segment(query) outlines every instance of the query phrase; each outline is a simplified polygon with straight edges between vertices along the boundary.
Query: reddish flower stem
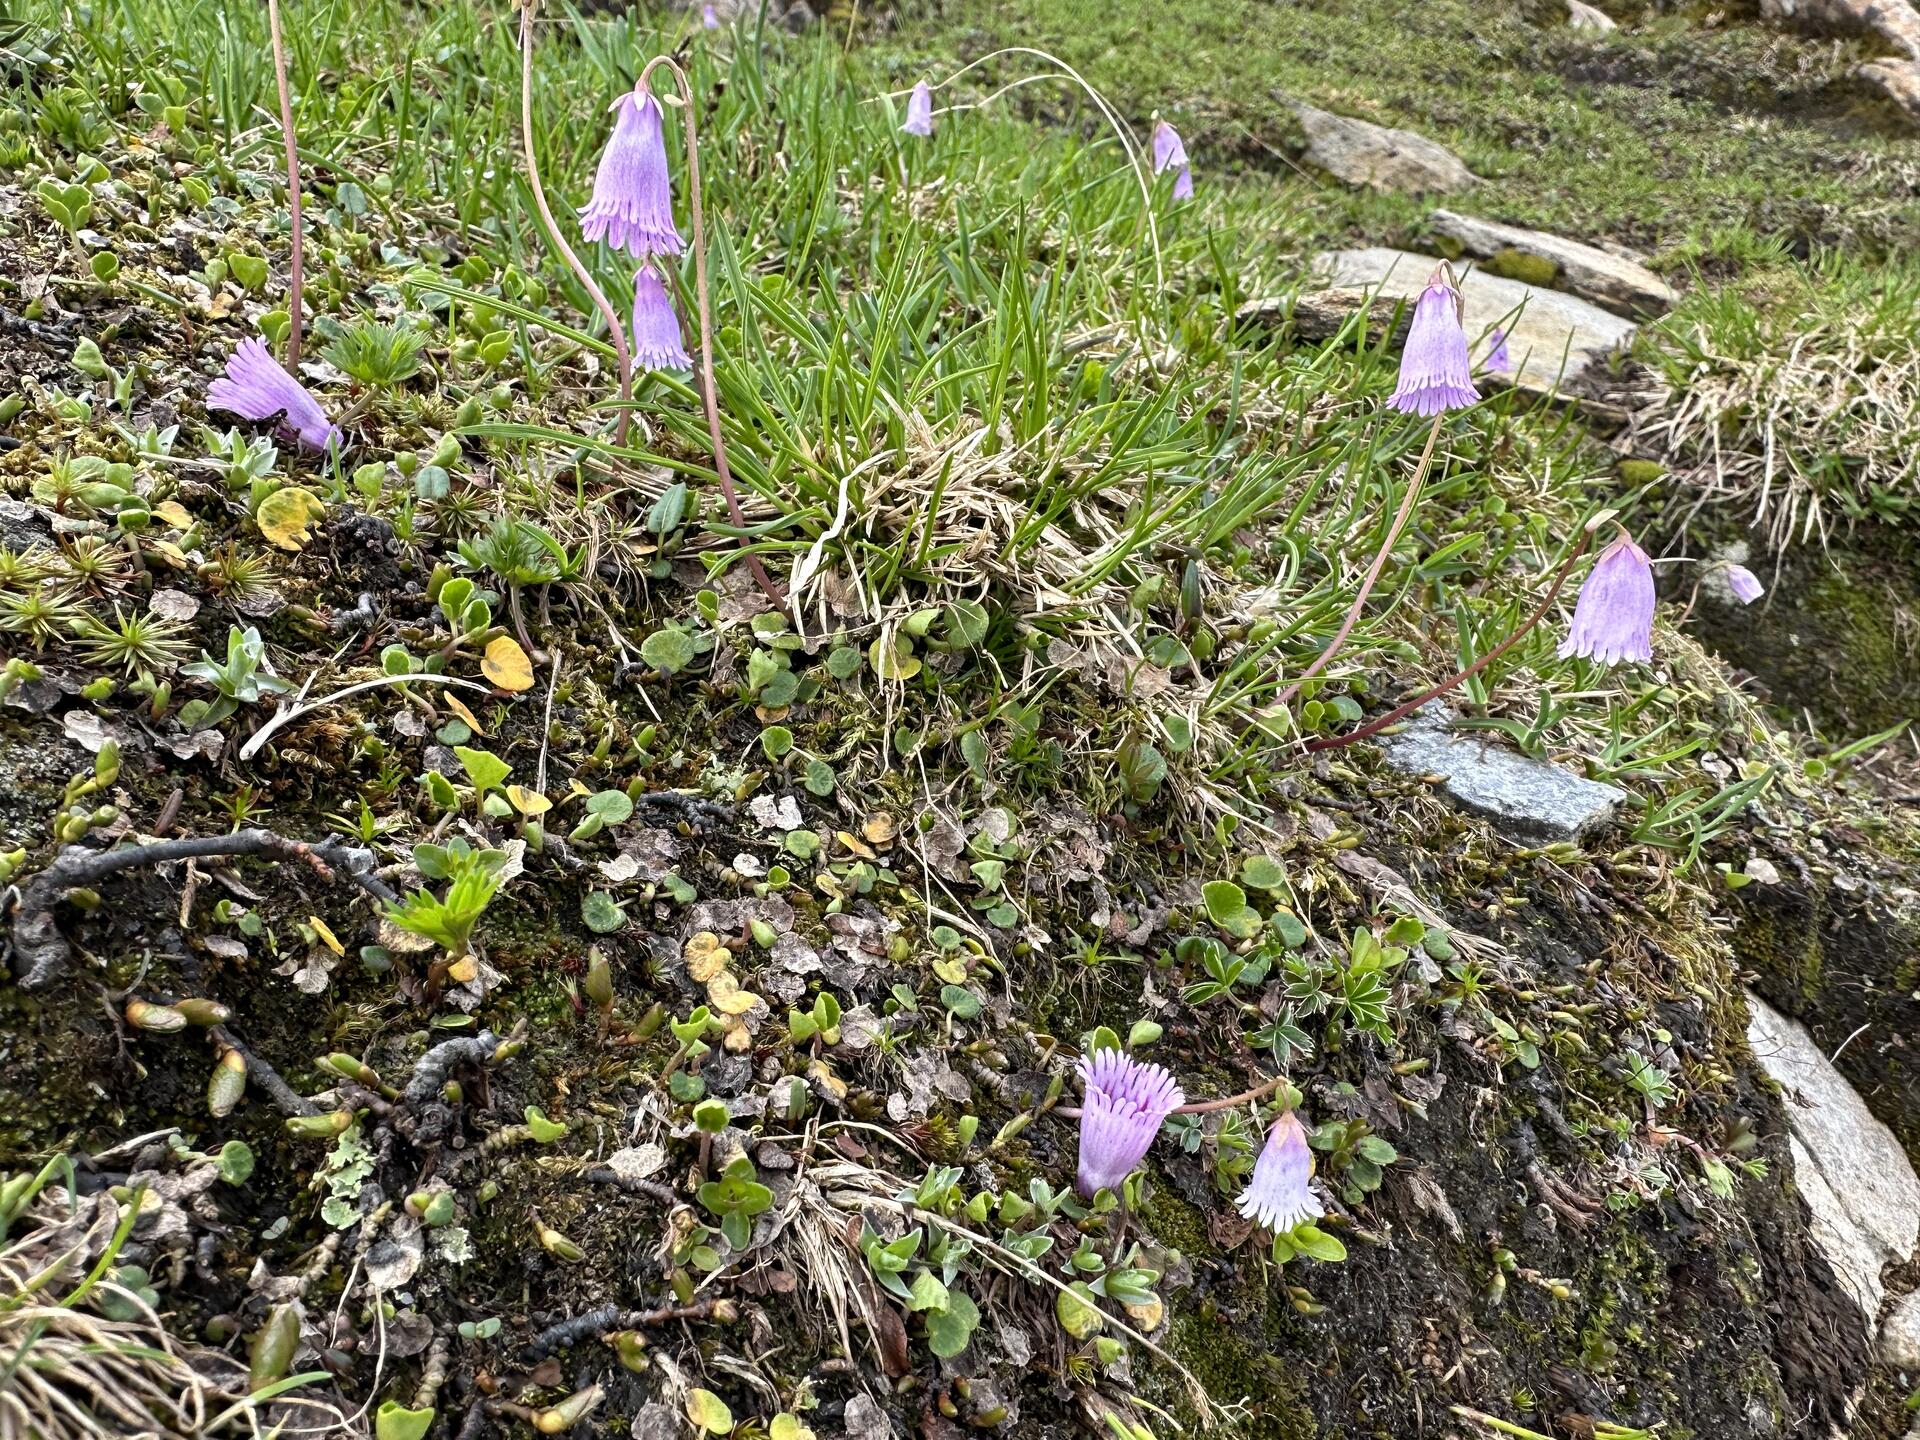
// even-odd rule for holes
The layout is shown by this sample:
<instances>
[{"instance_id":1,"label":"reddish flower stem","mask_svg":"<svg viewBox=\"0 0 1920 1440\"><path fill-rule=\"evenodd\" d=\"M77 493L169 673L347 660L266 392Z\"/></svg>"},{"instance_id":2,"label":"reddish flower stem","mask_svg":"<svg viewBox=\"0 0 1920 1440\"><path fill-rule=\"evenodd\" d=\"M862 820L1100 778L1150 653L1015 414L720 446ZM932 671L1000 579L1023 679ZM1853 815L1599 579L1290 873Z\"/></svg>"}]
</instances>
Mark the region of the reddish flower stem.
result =
<instances>
[{"instance_id":1,"label":"reddish flower stem","mask_svg":"<svg viewBox=\"0 0 1920 1440\"><path fill-rule=\"evenodd\" d=\"M1285 1083L1285 1077L1278 1077L1260 1085L1232 1096L1210 1101L1189 1103L1176 1107L1172 1114L1199 1114L1231 1109L1246 1103L1263 1099ZM1068 1118L1079 1118L1083 1112L1078 1107L1055 1107L1053 1113Z\"/></svg>"},{"instance_id":2,"label":"reddish flower stem","mask_svg":"<svg viewBox=\"0 0 1920 1440\"><path fill-rule=\"evenodd\" d=\"M1429 469L1445 414L1444 410L1435 417L1413 477L1387 534L1341 624L1332 639L1319 655L1297 679L1278 694L1273 703L1281 706L1296 696L1304 684L1318 674L1339 653L1361 613L1416 504Z\"/></svg>"},{"instance_id":3,"label":"reddish flower stem","mask_svg":"<svg viewBox=\"0 0 1920 1440\"><path fill-rule=\"evenodd\" d=\"M304 248L302 198L287 60L277 0L266 0L284 146L289 197L291 241L289 304L290 327L288 336L286 369L297 375L303 336L303 274Z\"/></svg>"},{"instance_id":4,"label":"reddish flower stem","mask_svg":"<svg viewBox=\"0 0 1920 1440\"><path fill-rule=\"evenodd\" d=\"M636 88L648 92L651 75L659 67L671 72L682 102L689 190L703 399L715 467L732 524L743 531L747 525L728 463L719 414L713 360L710 301L694 98L690 82L683 69L669 56L663 55L651 59L641 72ZM776 609L785 609L786 600L757 555L749 550L744 556L752 576Z\"/></svg>"},{"instance_id":5,"label":"reddish flower stem","mask_svg":"<svg viewBox=\"0 0 1920 1440\"><path fill-rule=\"evenodd\" d=\"M1343 747L1376 734L1430 701L1447 693L1494 661L1535 627L1551 607L1575 563L1591 543L1592 532L1588 531L1561 565L1541 602L1523 623L1497 646L1446 680L1361 727L1341 735L1323 737L1307 742L1307 751L1319 751Z\"/></svg>"},{"instance_id":6,"label":"reddish flower stem","mask_svg":"<svg viewBox=\"0 0 1920 1440\"><path fill-rule=\"evenodd\" d=\"M616 425L615 444L625 445L629 427L632 392L632 363L625 330L613 307L564 237L552 215L541 180L534 146L532 108L533 46L532 20L538 0L523 0L520 33L522 56L522 144L530 186L548 238L589 294L609 328L616 355L621 406Z\"/></svg>"}]
</instances>

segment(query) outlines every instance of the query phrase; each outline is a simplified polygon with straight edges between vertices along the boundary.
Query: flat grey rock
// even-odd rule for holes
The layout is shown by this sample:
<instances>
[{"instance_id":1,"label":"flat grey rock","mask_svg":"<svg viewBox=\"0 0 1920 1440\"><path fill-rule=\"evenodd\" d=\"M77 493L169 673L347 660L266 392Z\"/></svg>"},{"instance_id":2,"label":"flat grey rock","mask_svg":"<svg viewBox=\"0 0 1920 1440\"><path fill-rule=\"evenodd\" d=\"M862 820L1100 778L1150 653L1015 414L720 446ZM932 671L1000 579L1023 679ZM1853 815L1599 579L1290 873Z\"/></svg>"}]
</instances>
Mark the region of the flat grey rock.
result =
<instances>
[{"instance_id":1,"label":"flat grey rock","mask_svg":"<svg viewBox=\"0 0 1920 1440\"><path fill-rule=\"evenodd\" d=\"M1532 758L1490 741L1483 733L1450 734L1451 713L1435 701L1415 713L1403 731L1380 739L1388 764L1405 773L1442 776L1444 791L1453 802L1492 821L1505 834L1533 841L1570 842L1609 819L1626 793L1618 787L1579 776L1558 765Z\"/></svg>"},{"instance_id":2,"label":"flat grey rock","mask_svg":"<svg viewBox=\"0 0 1920 1440\"><path fill-rule=\"evenodd\" d=\"M1603 11L1581 0L1566 0L1569 28L1580 32L1599 35L1610 33L1617 29L1617 23Z\"/></svg>"},{"instance_id":3,"label":"flat grey rock","mask_svg":"<svg viewBox=\"0 0 1920 1440\"><path fill-rule=\"evenodd\" d=\"M1783 1092L1796 1187L1810 1211L1810 1232L1844 1289L1856 1301L1872 1334L1885 1293L1882 1269L1909 1261L1920 1241L1920 1181L1897 1137L1877 1119L1802 1026L1780 1015L1749 991L1748 1043L1762 1066Z\"/></svg>"},{"instance_id":4,"label":"flat grey rock","mask_svg":"<svg viewBox=\"0 0 1920 1440\"><path fill-rule=\"evenodd\" d=\"M1328 112L1299 102L1291 102L1309 142L1303 160L1347 184L1386 193L1444 193L1468 189L1479 181L1449 149L1422 135Z\"/></svg>"},{"instance_id":5,"label":"flat grey rock","mask_svg":"<svg viewBox=\"0 0 1920 1440\"><path fill-rule=\"evenodd\" d=\"M1546 262L1555 267L1554 285L1620 313L1656 316L1669 310L1677 298L1673 288L1643 265L1603 249L1541 231L1484 220L1441 208L1428 217L1435 230L1461 244L1466 254L1496 262L1493 269L1513 255Z\"/></svg>"},{"instance_id":6,"label":"flat grey rock","mask_svg":"<svg viewBox=\"0 0 1920 1440\"><path fill-rule=\"evenodd\" d=\"M1607 372L1607 359L1633 337L1635 324L1575 296L1474 270L1461 280L1465 327L1479 357L1486 353L1485 337L1496 325L1506 331L1508 351L1515 368L1512 376L1479 375L1489 384L1505 384L1526 393L1569 400L1602 414L1624 414L1632 399ZM1302 295L1290 313L1300 334L1309 339L1327 338L1354 312L1368 306L1379 319L1401 301L1411 302L1425 286L1439 258L1380 246L1322 253L1314 263L1327 289ZM1274 319L1287 311L1275 302L1255 300L1241 307L1240 319Z\"/></svg>"}]
</instances>

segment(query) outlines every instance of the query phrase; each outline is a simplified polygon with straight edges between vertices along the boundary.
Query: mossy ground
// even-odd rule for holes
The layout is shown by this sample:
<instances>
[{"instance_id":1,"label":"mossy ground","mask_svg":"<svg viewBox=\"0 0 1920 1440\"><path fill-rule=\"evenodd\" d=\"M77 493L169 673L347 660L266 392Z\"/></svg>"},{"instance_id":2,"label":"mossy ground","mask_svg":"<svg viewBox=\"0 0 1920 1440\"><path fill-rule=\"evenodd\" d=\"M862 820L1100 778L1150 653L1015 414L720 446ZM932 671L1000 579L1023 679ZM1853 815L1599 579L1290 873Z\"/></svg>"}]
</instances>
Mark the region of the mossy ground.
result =
<instances>
[{"instance_id":1,"label":"mossy ground","mask_svg":"<svg viewBox=\"0 0 1920 1440\"><path fill-rule=\"evenodd\" d=\"M1093 1027L1147 1020L1191 1093L1228 1095L1285 1069L1316 1124L1361 1121L1398 1151L1376 1191L1321 1174L1346 1261L1272 1266L1233 1208L1222 1115L1154 1151L1132 1238L1158 1270L1173 1359L1264 1437L1436 1433L1459 1404L1548 1430L1603 1419L1723 1440L1775 1435L1788 1415L1837 1420L1858 1377L1863 1324L1838 1303L1793 1196L1779 1107L1746 1051L1726 883L1754 835L1708 802L1730 778L1769 775L1798 847L1870 823L1877 772L1841 763L1810 779L1815 742L1755 705L1685 632L1662 627L1658 670L1608 675L1557 660L1541 631L1455 697L1474 720L1632 790L1622 825L1584 846L1518 847L1356 747L1308 759L1297 747L1511 631L1582 518L1618 489L1605 448L1555 411L1495 401L1452 424L1427 502L1342 662L1298 702L1273 699L1331 634L1423 437L1382 410L1391 353L1239 335L1231 314L1321 238L1417 239L1419 208L1275 179L1271 84L1458 143L1511 213L1690 254L1786 213L1806 241L1904 224L1879 113L1831 95L1845 50L1796 81L1751 25L1667 21L1605 47L1442 0L1418 26L1371 0L1348 7L1042 7L971 22L1078 47L1120 99L1184 119L1211 195L1187 210L1156 193L1157 253L1133 188L1074 110L947 117L931 146L906 147L876 97L900 55L962 50L959 12L907 12L898 29L799 40L612 19L543 28L537 63L550 173L576 204L633 57L671 48L692 67L708 136L723 420L752 523L721 522L697 394L676 376L644 378L634 448L604 440L608 357L583 294L539 244L522 182L466 157L510 154L518 60L504 7L379 5L299 32L295 58L314 169L309 235L316 341L400 313L429 337L416 378L309 377L353 416L352 464L281 451L272 483L309 485L328 518L297 553L268 549L249 492L193 448L208 377L281 292L211 268L285 241L260 44L227 45L208 10L125 12L84 33L49 13L61 54L17 124L33 181L90 173L113 282L39 209L8 208L7 306L40 310L6 376L19 405L0 475L50 553L67 514L39 488L74 451L139 464L144 497L188 516L130 536L146 568L89 584L65 561L6 595L69 585L96 612L177 591L199 603L171 658L132 680L53 634L18 642L44 673L0 723L6 838L46 865L63 781L93 763L69 734L122 733L112 825L211 836L245 822L366 843L401 884L414 841L533 839L518 814L474 795L451 746L485 747L552 806L541 846L474 932L499 981L483 994L432 953L365 954L377 918L348 888L291 865L129 874L58 918L76 953L55 988L0 999L0 1154L32 1160L178 1126L194 1145L244 1138L260 1161L165 1284L176 1333L246 1336L330 1234L305 1340L354 1404L370 1395L382 1324L450 1353L438 1430L603 1385L599 1432L711 1388L750 1428L795 1410L830 1435L863 1393L936 1440L965 1418L1013 1436L1062 1432L1108 1404L1174 1434L1198 1418L1182 1376L1133 1344L1127 1384L1055 1322L1051 1289L973 1255L949 1277L988 1317L961 1355L933 1355L923 1317L882 1297L856 1239L933 1165L961 1166L960 1195L1045 1195L1073 1184L1077 1132L1054 1108ZM549 525L584 557L573 574L522 586L541 687L474 697L464 718L427 686L349 697L239 759L252 708L187 758L182 660L254 622L283 671L333 687L376 674L386 645L482 674L429 597L500 518ZM358 1110L371 1168L328 1198L326 1144L295 1141L259 1086L230 1117L204 1113L211 1044L126 1027L126 995L219 998L236 1035L301 1093ZM1200 886L1272 860L1320 978L1286 971L1206 1001L1181 939L1235 940ZM662 1325L645 1372L623 1369L596 1336L548 1364L523 1349L547 1325L610 1304L641 1311L696 1292L735 1303L739 1320ZM354 1268L408 1238L397 1204L445 1182L474 1253L430 1252L384 1316ZM342 1088L316 1057L348 1050L398 1089L434 1042L487 1028L526 1047L408 1102ZM687 1060L664 1026L727 994L690 971L709 934L762 1005L729 1048ZM700 1193L714 1150L749 1154L777 1198L742 1254L720 1245ZM1354 936L1406 932L1424 908L1370 1028L1343 1006ZM794 621L772 625L733 552L746 540L788 581L811 555L825 568ZM1054 1279L1078 1245L1106 1267L1121 1221L1064 1212L1046 1227ZM830 991L858 1018L837 1043L805 1038L788 1014ZM617 1150L659 1145L652 1190L588 1178ZM261 555L274 605L242 606L222 548ZM695 1075L729 1114L710 1142L666 1072ZM560 841L610 791L644 807L610 832ZM409 1399L428 1367L418 1346L380 1370L382 1396ZM634 658L672 626L709 646L673 667ZM127 431L186 422L174 463L141 456ZM604 1045L585 988L596 946L614 995ZM772 704L755 672L781 657L806 688ZM546 1145L515 1136L528 1105L569 1126ZM962 1382L1004 1389L1020 1415L991 1421ZM1311 1048L1252 1038L1282 1014L1302 1022ZM75 368L83 335L127 386ZM676 477L689 482L680 519L654 519ZM421 784L428 770L462 783L450 807ZM799 826L754 817L764 800L792 802ZM1814 162L1834 134L1866 157ZM142 94L185 110L155 125Z\"/></svg>"}]
</instances>

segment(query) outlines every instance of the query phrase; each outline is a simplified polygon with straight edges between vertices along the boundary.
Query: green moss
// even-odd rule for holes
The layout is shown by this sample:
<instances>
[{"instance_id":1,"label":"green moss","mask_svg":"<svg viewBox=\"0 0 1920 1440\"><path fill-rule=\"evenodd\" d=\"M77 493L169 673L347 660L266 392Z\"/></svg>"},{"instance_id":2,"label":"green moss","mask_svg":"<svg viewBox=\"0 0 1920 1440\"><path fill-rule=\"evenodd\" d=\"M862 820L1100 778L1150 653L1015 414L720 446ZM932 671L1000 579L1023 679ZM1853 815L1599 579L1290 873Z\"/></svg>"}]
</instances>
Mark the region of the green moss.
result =
<instances>
[{"instance_id":1,"label":"green moss","mask_svg":"<svg viewBox=\"0 0 1920 1440\"><path fill-rule=\"evenodd\" d=\"M1234 1433L1250 1440L1312 1440L1321 1433L1310 1412L1305 1383L1296 1366L1258 1341L1249 1341L1227 1325L1210 1301L1175 1319L1164 1342L1169 1352L1193 1373L1211 1398L1222 1405L1244 1400L1248 1411Z\"/></svg>"},{"instance_id":2,"label":"green moss","mask_svg":"<svg viewBox=\"0 0 1920 1440\"><path fill-rule=\"evenodd\" d=\"M1559 266L1547 258L1508 248L1498 252L1485 262L1485 268L1493 274L1540 287L1551 287L1559 274Z\"/></svg>"}]
</instances>

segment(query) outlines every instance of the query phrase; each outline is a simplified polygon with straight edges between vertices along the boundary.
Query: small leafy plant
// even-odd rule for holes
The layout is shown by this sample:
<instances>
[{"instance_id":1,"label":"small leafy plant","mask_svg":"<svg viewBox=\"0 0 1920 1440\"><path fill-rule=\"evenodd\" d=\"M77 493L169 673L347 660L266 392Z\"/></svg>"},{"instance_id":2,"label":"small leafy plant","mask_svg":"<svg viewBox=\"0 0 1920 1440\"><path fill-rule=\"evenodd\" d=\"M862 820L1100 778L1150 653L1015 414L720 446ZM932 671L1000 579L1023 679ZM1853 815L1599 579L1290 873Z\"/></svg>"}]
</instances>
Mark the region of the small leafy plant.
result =
<instances>
[{"instance_id":1,"label":"small leafy plant","mask_svg":"<svg viewBox=\"0 0 1920 1440\"><path fill-rule=\"evenodd\" d=\"M275 675L268 664L263 641L256 627L230 627L225 662L217 662L203 651L201 660L182 667L182 674L210 685L218 693L215 701L191 700L181 707L179 718L189 730L219 723L235 713L239 705L256 703L268 696L286 693L292 688L289 682Z\"/></svg>"},{"instance_id":2,"label":"small leafy plant","mask_svg":"<svg viewBox=\"0 0 1920 1440\"><path fill-rule=\"evenodd\" d=\"M325 350L325 358L349 376L365 385L381 388L396 387L420 371L427 337L404 323L391 325L368 318L362 318L343 327L341 333Z\"/></svg>"},{"instance_id":3,"label":"small leafy plant","mask_svg":"<svg viewBox=\"0 0 1920 1440\"><path fill-rule=\"evenodd\" d=\"M427 879L445 879L448 883L444 897L436 897L424 887L387 907L387 918L402 929L434 941L456 958L467 955L472 931L499 888L506 857L502 850L476 850L464 840L456 838L447 845L423 844L413 850L415 864Z\"/></svg>"}]
</instances>

